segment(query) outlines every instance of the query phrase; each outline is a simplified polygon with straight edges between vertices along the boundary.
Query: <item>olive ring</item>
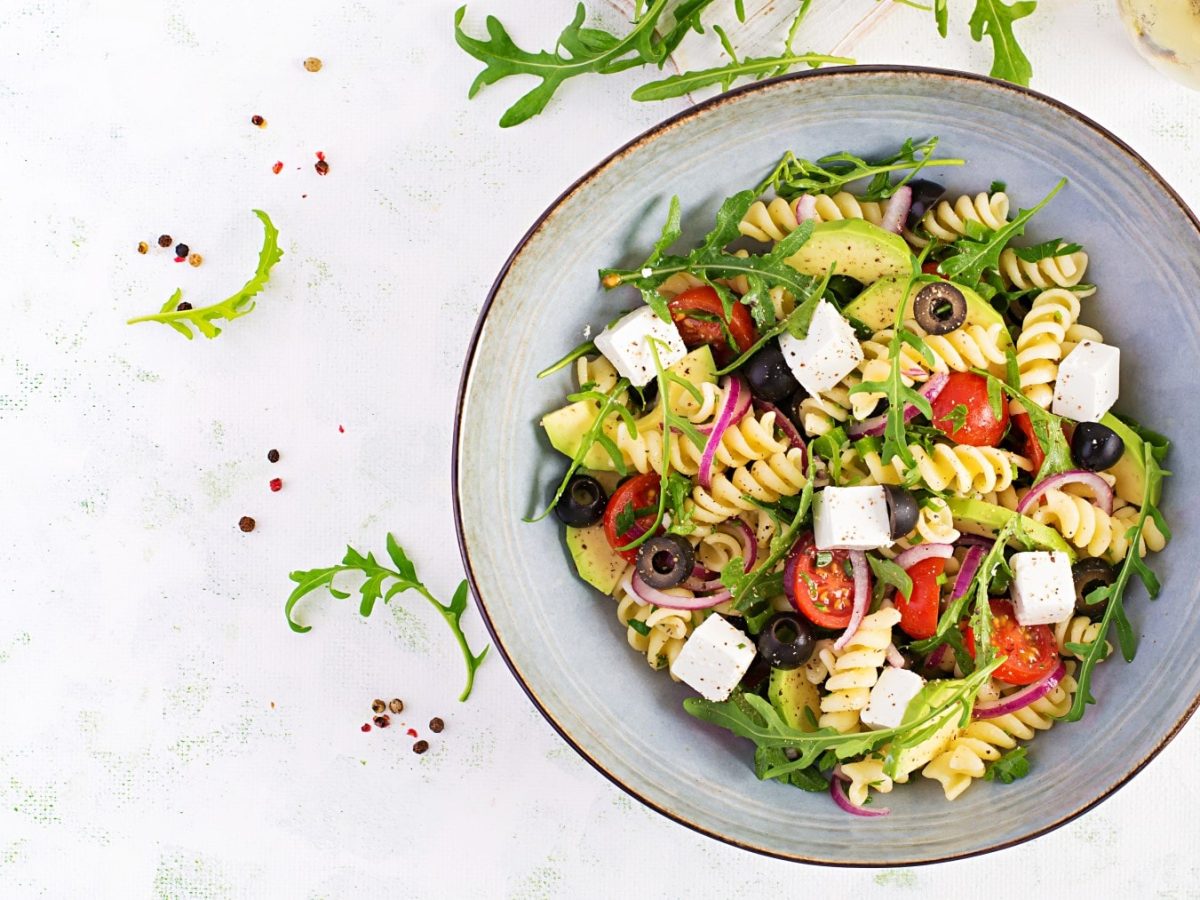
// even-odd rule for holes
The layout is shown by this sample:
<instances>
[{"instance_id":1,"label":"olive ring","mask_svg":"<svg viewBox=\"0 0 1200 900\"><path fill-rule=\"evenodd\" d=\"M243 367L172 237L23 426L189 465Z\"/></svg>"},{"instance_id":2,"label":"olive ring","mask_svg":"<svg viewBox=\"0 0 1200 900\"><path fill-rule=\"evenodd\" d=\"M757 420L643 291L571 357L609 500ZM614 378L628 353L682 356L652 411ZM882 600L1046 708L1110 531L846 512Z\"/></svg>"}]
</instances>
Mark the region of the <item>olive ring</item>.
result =
<instances>
[{"instance_id":1,"label":"olive ring","mask_svg":"<svg viewBox=\"0 0 1200 900\"><path fill-rule=\"evenodd\" d=\"M913 307L917 324L929 335L943 335L958 329L966 322L967 306L963 293L955 286L947 282L935 282L925 286L916 295Z\"/></svg>"}]
</instances>

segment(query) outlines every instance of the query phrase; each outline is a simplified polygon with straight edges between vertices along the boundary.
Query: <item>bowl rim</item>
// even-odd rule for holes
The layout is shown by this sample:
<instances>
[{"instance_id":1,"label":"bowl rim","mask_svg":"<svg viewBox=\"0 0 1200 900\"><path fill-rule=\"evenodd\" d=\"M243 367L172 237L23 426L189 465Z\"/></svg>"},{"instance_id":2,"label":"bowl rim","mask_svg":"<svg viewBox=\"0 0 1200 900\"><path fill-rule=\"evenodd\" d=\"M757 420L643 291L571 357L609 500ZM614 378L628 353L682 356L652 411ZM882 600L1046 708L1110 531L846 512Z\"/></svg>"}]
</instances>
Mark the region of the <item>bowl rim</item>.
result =
<instances>
[{"instance_id":1,"label":"bowl rim","mask_svg":"<svg viewBox=\"0 0 1200 900\"><path fill-rule=\"evenodd\" d=\"M490 287L472 333L464 361L456 399L451 466L451 487L456 538L466 575L480 615L491 638L506 665L528 698L558 735L592 767L628 795L667 818L705 836L743 850L786 861L842 868L878 868L882 863L868 860L837 860L793 854L741 841L690 820L650 799L609 770L568 733L525 680L488 613L475 576L465 535L460 494L460 448L467 390L483 328L501 286L524 249L554 211L582 187L625 156L680 125L749 94L770 91L788 83L817 79L855 79L860 76L883 75L980 84L1028 98L1069 116L1117 148L1146 173L1179 208L1200 237L1200 220L1174 189L1139 153L1101 124L1067 104L1038 91L987 76L956 70L904 65L854 65L787 74L746 84L689 107L650 127L596 163L553 200L518 241ZM1125 786L1153 760L1180 731L1200 705L1199 693L1158 744L1113 786L1057 820L1013 839L973 850L936 857L885 863L890 868L928 865L975 857L1020 845L1048 833L1085 814Z\"/></svg>"}]
</instances>

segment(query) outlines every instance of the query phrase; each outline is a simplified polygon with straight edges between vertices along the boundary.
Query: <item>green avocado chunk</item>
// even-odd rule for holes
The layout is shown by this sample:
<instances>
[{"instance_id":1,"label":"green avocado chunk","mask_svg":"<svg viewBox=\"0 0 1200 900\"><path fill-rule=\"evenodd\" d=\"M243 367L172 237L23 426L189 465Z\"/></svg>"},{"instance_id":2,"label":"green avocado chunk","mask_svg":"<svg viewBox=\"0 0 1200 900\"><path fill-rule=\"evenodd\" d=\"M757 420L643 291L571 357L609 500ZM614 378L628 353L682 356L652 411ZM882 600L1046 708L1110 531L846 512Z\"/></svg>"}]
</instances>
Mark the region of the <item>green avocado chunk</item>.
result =
<instances>
[{"instance_id":1,"label":"green avocado chunk","mask_svg":"<svg viewBox=\"0 0 1200 900\"><path fill-rule=\"evenodd\" d=\"M951 497L946 500L957 526L968 532L994 538L1013 516L1019 515L1011 510L979 500ZM1066 552L1073 562L1077 555L1074 549L1057 531L1026 516L1022 516L1022 530L1037 545L1045 550Z\"/></svg>"},{"instance_id":2,"label":"green avocado chunk","mask_svg":"<svg viewBox=\"0 0 1200 900\"><path fill-rule=\"evenodd\" d=\"M895 320L896 308L903 297L908 281L907 277L880 279L847 305L844 311L846 315L860 321L873 331L893 327ZM967 317L964 325L978 325L986 328L997 324L1001 326L999 341L1001 349L1011 344L1011 339L1004 325L1003 317L990 304L974 291L962 285L953 285L962 292L967 305ZM912 299L911 295L904 318L912 318Z\"/></svg>"},{"instance_id":3,"label":"green avocado chunk","mask_svg":"<svg viewBox=\"0 0 1200 900\"><path fill-rule=\"evenodd\" d=\"M820 701L818 688L808 680L804 668L800 668L788 670L773 668L770 675L768 691L769 701L788 726L806 732L815 731L820 714Z\"/></svg>"},{"instance_id":4,"label":"green avocado chunk","mask_svg":"<svg viewBox=\"0 0 1200 900\"><path fill-rule=\"evenodd\" d=\"M1144 499L1146 473L1144 461L1145 446L1142 438L1110 412L1101 419L1100 423L1112 429L1124 442L1124 453L1117 463L1106 471L1116 478L1115 491L1120 498L1130 503L1140 506ZM1150 501L1156 504L1160 501L1161 481L1158 489Z\"/></svg>"},{"instance_id":5,"label":"green avocado chunk","mask_svg":"<svg viewBox=\"0 0 1200 900\"><path fill-rule=\"evenodd\" d=\"M565 530L566 544L581 578L606 594L611 594L624 574L628 563L611 548L606 537L602 523L580 528L567 526Z\"/></svg>"},{"instance_id":6,"label":"green avocado chunk","mask_svg":"<svg viewBox=\"0 0 1200 900\"><path fill-rule=\"evenodd\" d=\"M832 264L836 264L835 274L848 276L866 284L871 284L883 278L911 274L913 254L902 237L863 220L854 218L817 223L811 236L798 251L785 261L802 274L819 277L824 275Z\"/></svg>"}]
</instances>

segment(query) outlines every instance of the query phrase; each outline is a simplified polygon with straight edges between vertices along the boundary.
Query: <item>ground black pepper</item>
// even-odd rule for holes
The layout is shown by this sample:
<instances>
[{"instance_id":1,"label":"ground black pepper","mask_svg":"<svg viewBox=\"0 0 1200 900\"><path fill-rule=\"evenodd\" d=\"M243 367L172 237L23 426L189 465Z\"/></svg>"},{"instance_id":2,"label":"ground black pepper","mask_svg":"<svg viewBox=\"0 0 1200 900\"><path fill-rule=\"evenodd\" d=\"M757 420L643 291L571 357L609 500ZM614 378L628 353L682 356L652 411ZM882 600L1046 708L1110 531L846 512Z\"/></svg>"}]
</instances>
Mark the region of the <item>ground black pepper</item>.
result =
<instances>
[{"instance_id":1,"label":"ground black pepper","mask_svg":"<svg viewBox=\"0 0 1200 900\"><path fill-rule=\"evenodd\" d=\"M249 516L244 516L239 519L238 524L241 531L247 533L251 532L255 529L256 525L255 519Z\"/></svg>"}]
</instances>

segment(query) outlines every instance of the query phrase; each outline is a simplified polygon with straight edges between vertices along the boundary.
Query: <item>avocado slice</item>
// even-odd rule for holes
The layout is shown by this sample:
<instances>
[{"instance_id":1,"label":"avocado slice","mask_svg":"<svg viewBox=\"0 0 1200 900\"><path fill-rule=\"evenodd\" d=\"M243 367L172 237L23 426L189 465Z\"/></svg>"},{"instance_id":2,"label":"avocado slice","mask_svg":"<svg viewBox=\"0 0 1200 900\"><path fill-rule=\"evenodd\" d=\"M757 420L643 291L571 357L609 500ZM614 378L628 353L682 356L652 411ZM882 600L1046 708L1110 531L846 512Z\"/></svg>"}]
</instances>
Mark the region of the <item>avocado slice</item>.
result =
<instances>
[{"instance_id":1,"label":"avocado slice","mask_svg":"<svg viewBox=\"0 0 1200 900\"><path fill-rule=\"evenodd\" d=\"M811 236L798 251L785 261L802 274L818 277L824 276L831 264L836 263L835 273L853 278L864 284L871 284L883 278L911 274L913 254L902 237L863 220L846 219L817 223Z\"/></svg>"},{"instance_id":2,"label":"avocado slice","mask_svg":"<svg viewBox=\"0 0 1200 900\"><path fill-rule=\"evenodd\" d=\"M567 526L565 530L566 544L581 578L607 595L613 592L629 564L613 550L609 544L602 523L580 528Z\"/></svg>"},{"instance_id":3,"label":"avocado slice","mask_svg":"<svg viewBox=\"0 0 1200 900\"><path fill-rule=\"evenodd\" d=\"M955 524L972 533L994 538L1013 516L1019 515L1011 510L979 500L953 497L947 499L947 504L955 520ZM1025 533L1037 545L1047 550L1066 552L1073 562L1077 555L1074 549L1057 531L1026 516L1022 516L1022 526Z\"/></svg>"},{"instance_id":4,"label":"avocado slice","mask_svg":"<svg viewBox=\"0 0 1200 900\"><path fill-rule=\"evenodd\" d=\"M902 751L897 761L895 781L904 782L911 773L929 762L946 748L959 731L959 718L961 714L959 707L955 706L942 715L942 722L935 733L918 745Z\"/></svg>"},{"instance_id":5,"label":"avocado slice","mask_svg":"<svg viewBox=\"0 0 1200 900\"><path fill-rule=\"evenodd\" d=\"M545 430L552 446L572 459L581 445L584 435L592 426L599 411L599 404L590 400L581 400L547 414L540 423ZM693 384L717 383L716 366L709 345L703 345L693 350L668 369ZM597 444L592 446L581 464L584 468L608 471L614 471L613 461L604 448ZM657 413L651 411L643 421L651 424L657 421ZM606 431L615 431L617 418L613 417L606 425ZM676 400L684 390L673 384L672 399Z\"/></svg>"},{"instance_id":6,"label":"avocado slice","mask_svg":"<svg viewBox=\"0 0 1200 900\"><path fill-rule=\"evenodd\" d=\"M808 681L804 668L785 670L773 667L770 674L768 693L770 702L788 726L806 732L815 731L820 714L820 703L819 692L816 686Z\"/></svg>"},{"instance_id":7,"label":"avocado slice","mask_svg":"<svg viewBox=\"0 0 1200 900\"><path fill-rule=\"evenodd\" d=\"M1127 425L1119 420L1110 411L1099 422L1111 429L1124 441L1124 453L1117 463L1106 471L1116 478L1115 491L1119 497L1128 502L1139 506L1143 503L1146 477L1144 459L1145 448L1143 439ZM1159 502L1161 490L1161 481L1158 489L1150 499L1155 505Z\"/></svg>"},{"instance_id":8,"label":"avocado slice","mask_svg":"<svg viewBox=\"0 0 1200 900\"><path fill-rule=\"evenodd\" d=\"M894 326L897 306L902 299L909 279L905 277L881 279L864 291L845 307L844 314L860 321L874 331ZM967 304L967 316L965 324L987 327L998 324L1002 326L999 341L1001 348L1011 345L1011 339L1000 313L976 292L962 285L953 285L962 292ZM910 296L905 318L911 318L913 298Z\"/></svg>"}]
</instances>

